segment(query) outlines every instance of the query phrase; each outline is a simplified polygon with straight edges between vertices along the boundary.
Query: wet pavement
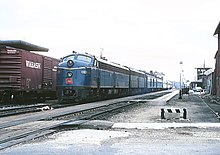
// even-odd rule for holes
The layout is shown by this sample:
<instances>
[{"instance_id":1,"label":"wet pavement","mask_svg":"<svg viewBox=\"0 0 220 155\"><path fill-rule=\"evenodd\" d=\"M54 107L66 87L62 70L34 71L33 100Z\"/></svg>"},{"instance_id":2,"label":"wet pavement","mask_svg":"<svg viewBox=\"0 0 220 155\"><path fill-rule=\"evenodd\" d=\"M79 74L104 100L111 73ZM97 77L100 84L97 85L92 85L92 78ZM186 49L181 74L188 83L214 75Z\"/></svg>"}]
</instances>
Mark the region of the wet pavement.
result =
<instances>
[{"instance_id":1,"label":"wet pavement","mask_svg":"<svg viewBox=\"0 0 220 155\"><path fill-rule=\"evenodd\" d=\"M100 121L93 121L78 130L72 130L62 131L52 135L19 145L0 151L0 154L18 154L22 155L27 154L40 154L44 155L49 154L53 155L64 154L86 154L112 154L120 155L123 154L164 154L162 155L171 154L196 154L200 155L209 154L219 154L220 150L220 124L218 119L202 100L198 96L190 95L184 95L182 100L179 100L177 96L170 100L167 104L163 103L149 101L134 108L107 118L106 119L103 124L107 124L113 127L106 129L100 129L99 127L102 122ZM181 119L162 119L160 114L161 108L187 108L187 119L179 118ZM110 123L105 122L110 120Z\"/></svg>"}]
</instances>

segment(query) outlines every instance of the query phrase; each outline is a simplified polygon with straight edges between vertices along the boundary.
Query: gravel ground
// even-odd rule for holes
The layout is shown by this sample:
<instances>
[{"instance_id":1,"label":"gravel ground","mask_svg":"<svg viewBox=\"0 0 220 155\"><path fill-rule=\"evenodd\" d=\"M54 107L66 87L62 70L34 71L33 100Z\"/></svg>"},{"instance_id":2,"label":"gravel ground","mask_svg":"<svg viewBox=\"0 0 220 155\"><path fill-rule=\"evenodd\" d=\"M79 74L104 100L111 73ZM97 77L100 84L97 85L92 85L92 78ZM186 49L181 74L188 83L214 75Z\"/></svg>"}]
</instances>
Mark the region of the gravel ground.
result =
<instances>
[{"instance_id":1,"label":"gravel ground","mask_svg":"<svg viewBox=\"0 0 220 155\"><path fill-rule=\"evenodd\" d=\"M116 122L122 122L126 123L133 122L143 123L162 122L186 122L190 123L203 122L219 122L217 118L214 114L198 95L183 95L182 99L178 99L178 95L173 98L165 105L157 105L157 103L149 101L150 102L140 104L136 107L134 108L119 114L113 116L108 119L109 121ZM187 110L187 119L168 119L170 120L165 119L165 120L161 119L161 108L174 108L181 109L186 108Z\"/></svg>"},{"instance_id":2,"label":"gravel ground","mask_svg":"<svg viewBox=\"0 0 220 155\"><path fill-rule=\"evenodd\" d=\"M220 97L208 95L204 95L203 97L202 95L203 100L217 113L220 115Z\"/></svg>"},{"instance_id":3,"label":"gravel ground","mask_svg":"<svg viewBox=\"0 0 220 155\"><path fill-rule=\"evenodd\" d=\"M0 152L7 155L16 154L20 155L31 154L53 155L57 154L67 154L71 155L73 154L88 155L86 154L110 155L114 154L117 155L126 154L124 155L136 154L140 155L145 154L158 154L164 155L173 154L180 155L184 154L203 155L211 154L212 155L219 154L220 150L220 126L218 118L216 116L199 96L193 95L184 95L182 100L176 96L165 105L163 105L150 101L129 109L125 109L123 112L107 118L107 120L114 122L113 128L106 130L83 129L77 130L63 131L50 136L45 139L36 140L30 143L13 147ZM161 108L187 108L187 119L161 119ZM208 104L218 105L206 97ZM178 127L175 125L183 125L182 127ZM151 125L150 129L145 127ZM161 128L157 127L166 126L168 127ZM202 124L205 127L198 126ZM130 127L126 127L126 125L130 125ZM189 126L183 126L185 125L191 125Z\"/></svg>"}]
</instances>

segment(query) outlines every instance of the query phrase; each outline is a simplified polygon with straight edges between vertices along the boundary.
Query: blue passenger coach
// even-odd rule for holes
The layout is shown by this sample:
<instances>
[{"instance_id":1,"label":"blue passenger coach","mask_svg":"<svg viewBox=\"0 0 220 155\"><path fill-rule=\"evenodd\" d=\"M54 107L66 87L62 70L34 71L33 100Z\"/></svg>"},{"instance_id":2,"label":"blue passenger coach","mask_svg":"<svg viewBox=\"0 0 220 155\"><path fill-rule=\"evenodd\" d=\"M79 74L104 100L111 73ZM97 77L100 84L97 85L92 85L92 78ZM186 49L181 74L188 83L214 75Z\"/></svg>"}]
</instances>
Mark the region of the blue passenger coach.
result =
<instances>
[{"instance_id":1,"label":"blue passenger coach","mask_svg":"<svg viewBox=\"0 0 220 155\"><path fill-rule=\"evenodd\" d=\"M153 75L149 76L146 72L140 71L114 63L108 61L88 54L80 54L74 52L73 54L63 57L58 65L57 72L57 94L59 100L72 100L79 101L99 99L103 99L117 97L132 95L137 94L153 91L155 91L157 87L157 79ZM149 86L155 89L147 88Z\"/></svg>"}]
</instances>

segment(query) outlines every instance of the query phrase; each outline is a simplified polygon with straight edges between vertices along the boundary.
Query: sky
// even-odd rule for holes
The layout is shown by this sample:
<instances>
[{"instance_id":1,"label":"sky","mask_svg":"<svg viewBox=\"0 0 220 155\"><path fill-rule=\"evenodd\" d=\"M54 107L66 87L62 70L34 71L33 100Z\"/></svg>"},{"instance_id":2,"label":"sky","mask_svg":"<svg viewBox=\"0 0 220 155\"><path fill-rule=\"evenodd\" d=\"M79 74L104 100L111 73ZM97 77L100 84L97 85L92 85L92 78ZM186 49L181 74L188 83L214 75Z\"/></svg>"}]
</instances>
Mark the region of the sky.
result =
<instances>
[{"instance_id":1,"label":"sky","mask_svg":"<svg viewBox=\"0 0 220 155\"><path fill-rule=\"evenodd\" d=\"M205 61L205 66L214 68L215 62L214 56L217 50L217 37L213 35L216 28L220 20L220 1L218 0L0 0L0 40L21 40L45 47L50 49L48 53L42 52L41 54L56 58L60 58L75 51L81 53L89 53L93 55L99 56L101 52L110 61L141 70L163 72L167 80L178 81L181 73L183 79L193 81L196 77L196 67L203 67ZM182 66L179 62L183 62Z\"/></svg>"}]
</instances>

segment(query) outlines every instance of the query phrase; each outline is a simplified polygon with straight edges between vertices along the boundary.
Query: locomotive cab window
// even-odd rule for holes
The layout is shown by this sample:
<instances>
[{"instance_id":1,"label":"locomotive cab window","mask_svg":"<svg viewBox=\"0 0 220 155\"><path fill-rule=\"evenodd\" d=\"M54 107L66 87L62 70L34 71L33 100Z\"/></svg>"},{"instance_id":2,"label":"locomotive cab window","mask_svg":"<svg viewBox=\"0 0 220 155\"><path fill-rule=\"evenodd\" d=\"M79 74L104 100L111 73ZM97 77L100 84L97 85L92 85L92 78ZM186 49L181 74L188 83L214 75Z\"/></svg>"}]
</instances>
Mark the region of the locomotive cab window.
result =
<instances>
[{"instance_id":1,"label":"locomotive cab window","mask_svg":"<svg viewBox=\"0 0 220 155\"><path fill-rule=\"evenodd\" d=\"M97 60L95 58L94 63L94 67L95 67L99 68L99 64Z\"/></svg>"},{"instance_id":2,"label":"locomotive cab window","mask_svg":"<svg viewBox=\"0 0 220 155\"><path fill-rule=\"evenodd\" d=\"M70 56L63 58L63 62L65 62L69 60L74 60L75 55L71 55L73 56Z\"/></svg>"},{"instance_id":3,"label":"locomotive cab window","mask_svg":"<svg viewBox=\"0 0 220 155\"><path fill-rule=\"evenodd\" d=\"M82 61L89 63L91 63L92 59L93 58L83 55L78 55L77 58L77 60Z\"/></svg>"}]
</instances>

